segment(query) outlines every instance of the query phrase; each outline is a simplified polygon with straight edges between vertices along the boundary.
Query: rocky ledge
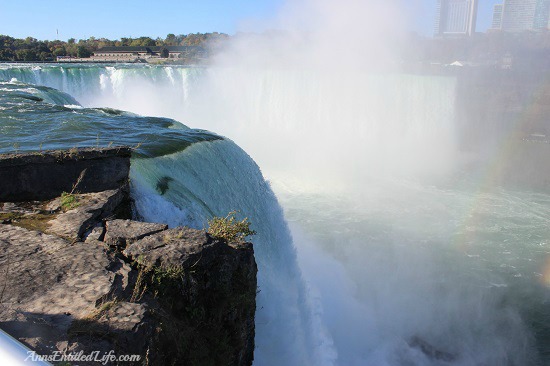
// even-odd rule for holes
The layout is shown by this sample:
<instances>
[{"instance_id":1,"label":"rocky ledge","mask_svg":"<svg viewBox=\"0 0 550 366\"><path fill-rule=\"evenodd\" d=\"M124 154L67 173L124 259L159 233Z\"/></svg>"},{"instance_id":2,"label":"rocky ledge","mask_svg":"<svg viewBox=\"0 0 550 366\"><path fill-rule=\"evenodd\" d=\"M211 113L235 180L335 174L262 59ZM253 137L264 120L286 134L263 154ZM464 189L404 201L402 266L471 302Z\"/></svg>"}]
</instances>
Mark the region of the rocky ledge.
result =
<instances>
[{"instance_id":1,"label":"rocky ledge","mask_svg":"<svg viewBox=\"0 0 550 366\"><path fill-rule=\"evenodd\" d=\"M169 228L161 223L146 223L131 220L127 178L121 179L108 168L102 169L101 164L129 167L129 155L125 149L87 151L81 160L74 154L55 153L59 158L39 164L64 164L64 156L70 159L72 184L50 184L47 194L32 196L36 201L14 202L4 195L0 208L0 328L43 356L58 351L67 354L98 352L105 355L114 350L114 355L140 355L139 365L250 365L253 359L254 341L254 323L257 269L251 244L244 242L231 243L211 236L206 232L185 227ZM0 181L7 185L9 179L30 179L13 174L13 156L0 156L11 163L0 164ZM93 169L94 179L103 189L94 192L93 185L87 185L86 193L80 193L79 185ZM117 188L100 182L114 177L118 184ZM95 155L101 156L102 162L93 161L94 169L88 168ZM28 192L29 183L19 185ZM79 362L80 366L97 362ZM51 196L57 190L57 198Z\"/></svg>"}]
</instances>

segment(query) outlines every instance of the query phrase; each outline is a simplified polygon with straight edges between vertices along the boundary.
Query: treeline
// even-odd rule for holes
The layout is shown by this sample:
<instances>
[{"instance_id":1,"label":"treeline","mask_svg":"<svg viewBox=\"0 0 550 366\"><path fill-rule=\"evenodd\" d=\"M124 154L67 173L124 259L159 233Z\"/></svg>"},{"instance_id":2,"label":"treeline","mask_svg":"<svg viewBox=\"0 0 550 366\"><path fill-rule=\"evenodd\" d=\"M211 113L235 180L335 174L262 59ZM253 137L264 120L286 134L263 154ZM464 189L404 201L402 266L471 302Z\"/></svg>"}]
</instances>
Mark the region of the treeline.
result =
<instances>
[{"instance_id":1,"label":"treeline","mask_svg":"<svg viewBox=\"0 0 550 366\"><path fill-rule=\"evenodd\" d=\"M215 33L201 33L182 35L168 34L165 39L159 38L153 39L149 37L129 38L123 38L114 41L104 38L99 38L91 37L85 40L75 40L73 37L66 42L58 40L48 41L41 41L31 37L23 39L19 39L4 35L0 35L0 61L54 61L57 56L68 56L84 58L91 56L91 54L102 47L113 46L200 46L207 49L215 48L229 37L227 34L213 32Z\"/></svg>"}]
</instances>

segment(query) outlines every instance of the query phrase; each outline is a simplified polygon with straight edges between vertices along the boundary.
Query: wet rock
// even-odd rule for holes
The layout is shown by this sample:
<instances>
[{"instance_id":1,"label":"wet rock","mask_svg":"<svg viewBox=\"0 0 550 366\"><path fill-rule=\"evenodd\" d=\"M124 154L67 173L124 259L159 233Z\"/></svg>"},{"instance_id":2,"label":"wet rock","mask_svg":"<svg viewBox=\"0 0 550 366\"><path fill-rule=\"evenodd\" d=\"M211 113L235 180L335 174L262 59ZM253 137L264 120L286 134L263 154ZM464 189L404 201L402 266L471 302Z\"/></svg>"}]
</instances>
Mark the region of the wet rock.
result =
<instances>
[{"instance_id":1,"label":"wet rock","mask_svg":"<svg viewBox=\"0 0 550 366\"><path fill-rule=\"evenodd\" d=\"M417 336L410 338L408 343L410 347L415 348L419 350L430 359L434 360L450 362L456 360L457 356L449 352L444 351L437 348L421 338Z\"/></svg>"}]
</instances>

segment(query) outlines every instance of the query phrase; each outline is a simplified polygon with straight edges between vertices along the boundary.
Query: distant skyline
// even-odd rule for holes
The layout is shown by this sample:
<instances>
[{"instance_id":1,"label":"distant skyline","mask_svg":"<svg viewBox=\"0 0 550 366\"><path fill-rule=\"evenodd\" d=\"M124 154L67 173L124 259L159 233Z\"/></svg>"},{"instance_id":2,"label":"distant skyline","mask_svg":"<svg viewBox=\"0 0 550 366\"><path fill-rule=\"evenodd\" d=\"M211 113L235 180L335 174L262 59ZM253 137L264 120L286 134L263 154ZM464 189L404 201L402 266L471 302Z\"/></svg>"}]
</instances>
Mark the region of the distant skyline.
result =
<instances>
[{"instance_id":1,"label":"distant skyline","mask_svg":"<svg viewBox=\"0 0 550 366\"><path fill-rule=\"evenodd\" d=\"M164 38L168 33L180 34L214 32L233 34L239 31L262 31L270 28L270 20L286 1L282 0L235 0L231 1L215 0L158 0L154 2L141 0L98 0L91 2L60 0L0 0L0 33L18 38L25 38L29 36L42 40L86 39L92 36L98 38L119 39L123 37L137 37L144 36ZM433 35L436 0L403 0L406 4L406 11L410 13L409 30L427 36ZM493 6L504 0L480 0L477 25L477 32L484 32L491 26Z\"/></svg>"}]
</instances>

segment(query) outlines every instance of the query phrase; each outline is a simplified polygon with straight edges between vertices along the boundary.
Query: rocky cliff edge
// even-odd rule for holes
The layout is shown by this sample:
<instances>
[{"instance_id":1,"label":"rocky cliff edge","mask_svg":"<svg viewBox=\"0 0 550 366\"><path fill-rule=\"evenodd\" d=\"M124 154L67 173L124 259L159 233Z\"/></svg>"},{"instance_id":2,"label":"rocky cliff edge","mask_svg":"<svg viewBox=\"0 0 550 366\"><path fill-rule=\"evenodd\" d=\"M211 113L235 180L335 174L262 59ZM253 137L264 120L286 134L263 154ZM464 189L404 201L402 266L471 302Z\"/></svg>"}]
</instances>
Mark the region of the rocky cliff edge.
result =
<instances>
[{"instance_id":1,"label":"rocky cliff edge","mask_svg":"<svg viewBox=\"0 0 550 366\"><path fill-rule=\"evenodd\" d=\"M205 232L184 227L170 228L161 223L146 223L131 220L128 178L130 151L124 148L60 151L22 155L0 155L0 184L5 188L0 205L0 328L40 355L62 354L105 355L140 357L130 362L119 362L111 358L106 364L169 365L250 365L253 359L254 341L254 323L257 271L252 244L244 242L230 243L213 237ZM100 364L95 359L69 364L90 365Z\"/></svg>"}]
</instances>

